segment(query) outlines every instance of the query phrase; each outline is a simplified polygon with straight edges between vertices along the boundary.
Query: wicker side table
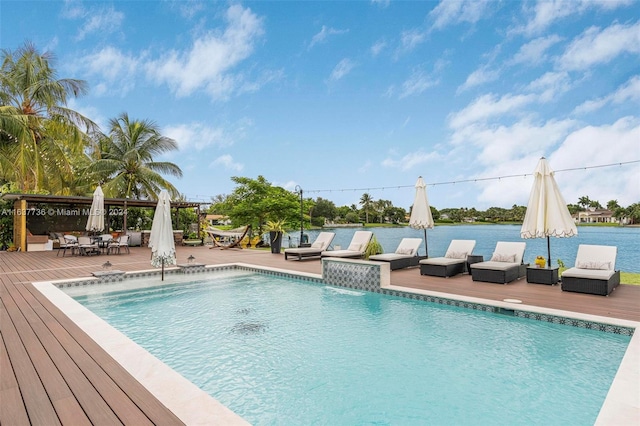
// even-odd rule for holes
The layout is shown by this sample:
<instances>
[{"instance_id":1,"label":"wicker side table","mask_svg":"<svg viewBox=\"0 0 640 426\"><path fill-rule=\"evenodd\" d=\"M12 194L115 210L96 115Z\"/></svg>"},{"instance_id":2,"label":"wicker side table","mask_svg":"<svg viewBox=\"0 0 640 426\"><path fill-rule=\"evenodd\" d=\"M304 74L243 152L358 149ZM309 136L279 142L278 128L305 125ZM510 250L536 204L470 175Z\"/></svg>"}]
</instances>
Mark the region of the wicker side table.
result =
<instances>
[{"instance_id":1,"label":"wicker side table","mask_svg":"<svg viewBox=\"0 0 640 426\"><path fill-rule=\"evenodd\" d=\"M476 263L483 262L484 260L483 256L481 255L474 255L472 254L467 256L467 259L465 265L465 269L464 273L469 274L470 274L470 265Z\"/></svg>"},{"instance_id":2,"label":"wicker side table","mask_svg":"<svg viewBox=\"0 0 640 426\"><path fill-rule=\"evenodd\" d=\"M559 269L558 267L552 268L545 268L527 267L526 276L528 283L533 283L550 285L554 285L558 283L559 279L558 273Z\"/></svg>"}]
</instances>

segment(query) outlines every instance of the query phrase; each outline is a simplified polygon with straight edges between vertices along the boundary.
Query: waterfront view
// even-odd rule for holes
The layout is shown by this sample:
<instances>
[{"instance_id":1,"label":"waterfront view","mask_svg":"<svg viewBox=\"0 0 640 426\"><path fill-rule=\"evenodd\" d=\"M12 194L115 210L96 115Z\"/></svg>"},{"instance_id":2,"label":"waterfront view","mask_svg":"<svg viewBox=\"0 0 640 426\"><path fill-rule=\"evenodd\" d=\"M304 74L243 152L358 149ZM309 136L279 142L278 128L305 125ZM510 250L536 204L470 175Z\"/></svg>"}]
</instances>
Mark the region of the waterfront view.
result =
<instances>
[{"instance_id":1,"label":"waterfront view","mask_svg":"<svg viewBox=\"0 0 640 426\"><path fill-rule=\"evenodd\" d=\"M625 272L640 273L640 228L622 227L578 227L578 235L570 238L550 238L552 264L556 265L559 258L567 267L574 266L578 245L584 244L616 246L618 250L615 268ZM490 258L498 241L524 241L527 245L524 257L524 263L532 263L537 255L547 256L546 239L542 238L525 240L520 238L520 225L443 225L427 230L428 250L431 257L443 255L452 239L476 239L474 254L483 255L486 261ZM407 227L379 227L371 229L386 253L395 251L401 239L406 237L423 238L424 234L422 230L417 230ZM331 228L330 231L337 233L332 244L347 247L356 228ZM320 231L316 230L304 230L312 242ZM299 234L292 230L289 235L293 245L299 238ZM424 255L424 243L419 250L420 255Z\"/></svg>"}]
</instances>

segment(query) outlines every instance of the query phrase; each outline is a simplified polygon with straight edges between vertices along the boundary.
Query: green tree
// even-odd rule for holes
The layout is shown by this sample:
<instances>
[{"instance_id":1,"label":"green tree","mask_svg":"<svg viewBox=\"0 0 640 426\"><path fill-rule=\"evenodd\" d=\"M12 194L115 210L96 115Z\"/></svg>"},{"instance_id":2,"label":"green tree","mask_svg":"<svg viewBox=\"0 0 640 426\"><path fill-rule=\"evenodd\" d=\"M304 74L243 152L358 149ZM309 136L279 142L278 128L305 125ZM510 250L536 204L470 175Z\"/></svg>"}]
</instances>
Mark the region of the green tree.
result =
<instances>
[{"instance_id":1,"label":"green tree","mask_svg":"<svg viewBox=\"0 0 640 426\"><path fill-rule=\"evenodd\" d=\"M30 42L14 51L3 50L0 72L0 175L6 181L15 182L21 191L34 191L45 190L49 192L60 193L71 184L76 176L74 160L83 159L88 140L85 134L96 132L98 127L91 120L66 106L69 97L79 97L87 92L86 81L74 79L59 79L54 65L55 59L51 52L40 53Z\"/></svg>"},{"instance_id":2,"label":"green tree","mask_svg":"<svg viewBox=\"0 0 640 426\"><path fill-rule=\"evenodd\" d=\"M588 196L583 196L581 197L580 197L577 204L582 207L582 210L584 210L591 205L592 202Z\"/></svg>"},{"instance_id":3,"label":"green tree","mask_svg":"<svg viewBox=\"0 0 640 426\"><path fill-rule=\"evenodd\" d=\"M332 201L328 200L318 197L313 208L313 216L319 216L324 217L330 220L334 220L337 215L337 209L335 205Z\"/></svg>"},{"instance_id":4,"label":"green tree","mask_svg":"<svg viewBox=\"0 0 640 426\"><path fill-rule=\"evenodd\" d=\"M223 213L228 215L235 226L252 225L252 229L261 234L263 226L269 221L284 221L292 226L300 224L300 204L298 195L279 187L275 187L262 176L258 176L256 180L245 177L231 177L232 181L238 185L226 199L222 207Z\"/></svg>"},{"instance_id":5,"label":"green tree","mask_svg":"<svg viewBox=\"0 0 640 426\"><path fill-rule=\"evenodd\" d=\"M617 200L611 200L607 202L607 209L613 211L620 208L621 207L619 204Z\"/></svg>"},{"instance_id":6,"label":"green tree","mask_svg":"<svg viewBox=\"0 0 640 426\"><path fill-rule=\"evenodd\" d=\"M361 196L360 200L360 204L365 215L365 223L369 223L369 214L373 209L373 201L374 201L370 194L366 193L365 193Z\"/></svg>"},{"instance_id":7,"label":"green tree","mask_svg":"<svg viewBox=\"0 0 640 426\"><path fill-rule=\"evenodd\" d=\"M154 156L178 149L177 143L172 139L161 135L158 127L154 122L146 120L130 120L125 112L117 118L110 120L110 130L108 135L103 135L97 140L96 160L87 168L87 172L98 182L103 182L103 190L106 197L128 197L140 199L155 199L162 189L166 189L174 200L180 195L177 189L161 175L166 174L182 177L182 170L175 163L154 161Z\"/></svg>"}]
</instances>

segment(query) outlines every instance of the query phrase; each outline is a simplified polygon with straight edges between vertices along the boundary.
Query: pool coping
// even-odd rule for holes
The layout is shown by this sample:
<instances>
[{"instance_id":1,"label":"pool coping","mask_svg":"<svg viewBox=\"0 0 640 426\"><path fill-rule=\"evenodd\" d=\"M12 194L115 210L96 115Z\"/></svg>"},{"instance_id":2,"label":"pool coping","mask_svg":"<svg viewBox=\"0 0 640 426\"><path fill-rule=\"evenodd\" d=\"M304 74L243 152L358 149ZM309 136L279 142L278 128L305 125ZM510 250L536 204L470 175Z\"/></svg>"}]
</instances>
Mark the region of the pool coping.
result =
<instances>
[{"instance_id":1,"label":"pool coping","mask_svg":"<svg viewBox=\"0 0 640 426\"><path fill-rule=\"evenodd\" d=\"M96 278L95 277L34 282L34 286L108 353L180 419L190 425L209 424L213 421L231 425L248 425L248 422L185 378L66 294L57 286L110 282L123 279L159 275L160 271L155 268ZM459 307L484 310L484 306L495 308L490 312L523 312L529 315L516 315L539 321L555 322L556 317L580 321L579 327L592 328L583 324L599 324L633 330L629 344L595 422L596 425L632 424L640 419L640 333L635 333L640 327L640 322L592 315L528 305L506 301L499 301L385 284L381 285L379 293L412 298L415 294L422 300L434 303L451 304ZM227 263L190 268L185 273L195 274L230 269L244 269L305 279L322 284L323 275L243 263ZM166 268L165 274L181 273L181 268Z\"/></svg>"}]
</instances>

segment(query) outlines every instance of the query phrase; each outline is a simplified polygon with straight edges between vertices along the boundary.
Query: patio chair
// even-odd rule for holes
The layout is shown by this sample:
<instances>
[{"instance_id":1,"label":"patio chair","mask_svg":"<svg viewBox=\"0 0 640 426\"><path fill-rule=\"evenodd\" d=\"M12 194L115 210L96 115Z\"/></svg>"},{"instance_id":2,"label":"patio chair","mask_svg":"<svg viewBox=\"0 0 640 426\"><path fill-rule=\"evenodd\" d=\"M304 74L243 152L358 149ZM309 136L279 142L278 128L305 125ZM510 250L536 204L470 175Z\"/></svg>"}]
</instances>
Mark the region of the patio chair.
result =
<instances>
[{"instance_id":1,"label":"patio chair","mask_svg":"<svg viewBox=\"0 0 640 426\"><path fill-rule=\"evenodd\" d=\"M100 250L97 242L90 237L86 236L79 236L77 242L78 240L78 249L80 255L88 255L99 254Z\"/></svg>"},{"instance_id":2,"label":"patio chair","mask_svg":"<svg viewBox=\"0 0 640 426\"><path fill-rule=\"evenodd\" d=\"M394 253L386 253L370 256L369 255L369 260L375 261L390 262L390 270L394 270L406 268L412 266L417 266L421 257L418 256L418 249L422 242L422 238L403 238Z\"/></svg>"},{"instance_id":3,"label":"patio chair","mask_svg":"<svg viewBox=\"0 0 640 426\"><path fill-rule=\"evenodd\" d=\"M372 231L356 231L347 249L340 250L324 251L321 252L321 257L329 257L352 258L362 258L373 235Z\"/></svg>"},{"instance_id":4,"label":"patio chair","mask_svg":"<svg viewBox=\"0 0 640 426\"><path fill-rule=\"evenodd\" d=\"M465 267L467 260L467 256L471 255L476 244L476 240L452 240L444 256L431 258L420 260L420 274L425 275L443 277L447 278L464 272Z\"/></svg>"},{"instance_id":5,"label":"patio chair","mask_svg":"<svg viewBox=\"0 0 640 426\"><path fill-rule=\"evenodd\" d=\"M129 235L121 235L119 238L110 242L107 247L107 254L115 253L120 254L122 248L126 248L127 254L130 254L129 245Z\"/></svg>"},{"instance_id":6,"label":"patio chair","mask_svg":"<svg viewBox=\"0 0 640 426\"><path fill-rule=\"evenodd\" d=\"M489 261L475 263L470 265L471 272L473 281L478 281L505 284L524 277L526 274L526 265L522 264L524 253L526 246L526 242L498 242L491 258Z\"/></svg>"},{"instance_id":7,"label":"patio chair","mask_svg":"<svg viewBox=\"0 0 640 426\"><path fill-rule=\"evenodd\" d=\"M322 252L328 248L335 237L335 233L331 232L320 232L310 247L288 248L284 250L285 260L292 256L300 260L305 257L320 257Z\"/></svg>"},{"instance_id":8,"label":"patio chair","mask_svg":"<svg viewBox=\"0 0 640 426\"><path fill-rule=\"evenodd\" d=\"M79 251L78 245L78 241L76 237L72 235L64 235L63 237L59 237L58 240L59 248L56 256L60 255L61 250L64 258L67 250L70 250L72 255Z\"/></svg>"},{"instance_id":9,"label":"patio chair","mask_svg":"<svg viewBox=\"0 0 640 426\"><path fill-rule=\"evenodd\" d=\"M563 291L568 291L608 296L620 283L620 271L615 271L615 264L617 253L617 246L587 245L579 245L576 258L575 266L564 271L561 276L561 287Z\"/></svg>"}]
</instances>

